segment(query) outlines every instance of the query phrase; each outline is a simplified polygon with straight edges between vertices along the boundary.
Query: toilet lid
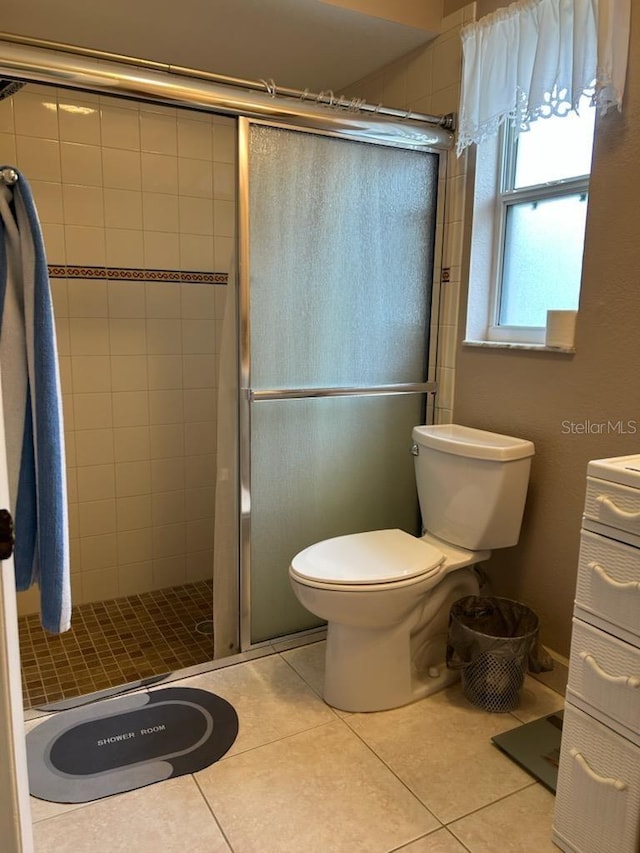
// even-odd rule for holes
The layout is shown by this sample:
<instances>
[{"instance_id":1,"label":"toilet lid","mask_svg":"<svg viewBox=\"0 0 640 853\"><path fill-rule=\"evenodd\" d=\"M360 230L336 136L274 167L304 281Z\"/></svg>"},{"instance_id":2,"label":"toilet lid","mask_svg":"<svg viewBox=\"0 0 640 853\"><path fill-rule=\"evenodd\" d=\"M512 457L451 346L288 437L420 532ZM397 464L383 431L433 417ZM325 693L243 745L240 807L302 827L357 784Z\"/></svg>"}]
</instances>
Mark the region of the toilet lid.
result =
<instances>
[{"instance_id":1,"label":"toilet lid","mask_svg":"<svg viewBox=\"0 0 640 853\"><path fill-rule=\"evenodd\" d=\"M315 581L338 584L376 584L401 580L418 576L436 574L445 557L443 553L433 546L399 529L373 531L333 538L315 544L298 553L292 561L292 569L299 576Z\"/></svg>"}]
</instances>

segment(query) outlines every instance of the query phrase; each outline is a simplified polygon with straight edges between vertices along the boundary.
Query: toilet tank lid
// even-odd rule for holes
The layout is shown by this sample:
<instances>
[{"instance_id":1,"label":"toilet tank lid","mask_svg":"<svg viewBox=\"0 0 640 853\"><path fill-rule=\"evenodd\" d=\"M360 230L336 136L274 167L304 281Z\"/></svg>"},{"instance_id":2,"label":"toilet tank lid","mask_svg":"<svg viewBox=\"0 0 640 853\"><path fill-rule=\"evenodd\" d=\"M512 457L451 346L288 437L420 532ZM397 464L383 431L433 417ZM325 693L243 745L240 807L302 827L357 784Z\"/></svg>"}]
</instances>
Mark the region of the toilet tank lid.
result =
<instances>
[{"instance_id":1,"label":"toilet tank lid","mask_svg":"<svg viewBox=\"0 0 640 853\"><path fill-rule=\"evenodd\" d=\"M444 452L469 458L503 461L510 461L533 456L535 452L534 444L530 441L514 437L454 424L415 426L412 432L413 441L420 446L428 447Z\"/></svg>"},{"instance_id":2,"label":"toilet tank lid","mask_svg":"<svg viewBox=\"0 0 640 853\"><path fill-rule=\"evenodd\" d=\"M387 529L347 535L322 541L308 547L294 557L291 564L293 571L302 578L334 584L376 584L401 580L436 573L444 559L444 554L435 547L399 529Z\"/></svg>"}]
</instances>

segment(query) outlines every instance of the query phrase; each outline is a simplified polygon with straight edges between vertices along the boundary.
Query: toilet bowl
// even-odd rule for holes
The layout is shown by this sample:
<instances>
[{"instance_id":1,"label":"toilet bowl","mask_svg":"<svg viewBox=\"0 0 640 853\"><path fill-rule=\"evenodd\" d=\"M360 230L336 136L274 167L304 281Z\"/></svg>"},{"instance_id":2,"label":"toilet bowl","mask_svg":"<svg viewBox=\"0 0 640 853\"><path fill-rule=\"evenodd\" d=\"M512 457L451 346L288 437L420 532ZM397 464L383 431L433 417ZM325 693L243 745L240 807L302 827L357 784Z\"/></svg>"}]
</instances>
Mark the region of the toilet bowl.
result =
<instances>
[{"instance_id":1,"label":"toilet bowl","mask_svg":"<svg viewBox=\"0 0 640 853\"><path fill-rule=\"evenodd\" d=\"M329 705L347 711L377 711L398 707L442 689L457 679L457 672L446 669L445 658L449 609L458 598L478 593L479 585L473 565L490 557L490 548L515 544L519 535L533 445L527 441L454 425L413 428L417 482L424 527L423 536L419 538L399 529L371 531L332 538L309 546L292 559L288 576L297 599L313 614L327 621L324 697ZM445 530L447 539L437 535Z\"/></svg>"},{"instance_id":2,"label":"toilet bowl","mask_svg":"<svg viewBox=\"0 0 640 853\"><path fill-rule=\"evenodd\" d=\"M289 575L296 597L311 612L328 622L324 696L328 704L348 711L372 711L398 707L434 692L455 680L457 674L444 666L449 608L456 599L479 592L475 573L463 568L489 556L489 552L472 553L426 536L422 540L396 529L368 532L326 540L302 551L292 560Z\"/></svg>"}]
</instances>

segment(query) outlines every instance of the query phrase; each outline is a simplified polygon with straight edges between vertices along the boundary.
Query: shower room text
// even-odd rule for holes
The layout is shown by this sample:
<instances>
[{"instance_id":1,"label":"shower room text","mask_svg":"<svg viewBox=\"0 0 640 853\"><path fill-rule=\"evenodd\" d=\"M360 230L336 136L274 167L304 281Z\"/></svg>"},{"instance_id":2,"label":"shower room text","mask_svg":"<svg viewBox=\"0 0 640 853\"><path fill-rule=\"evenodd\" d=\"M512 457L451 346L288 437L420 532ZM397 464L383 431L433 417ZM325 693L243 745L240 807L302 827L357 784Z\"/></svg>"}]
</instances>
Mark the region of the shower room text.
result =
<instances>
[{"instance_id":1,"label":"shower room text","mask_svg":"<svg viewBox=\"0 0 640 853\"><path fill-rule=\"evenodd\" d=\"M154 726L140 729L138 733L132 731L97 740L97 746L101 747L107 745L135 738L138 736L143 736L160 732L166 730L166 725L164 724Z\"/></svg>"}]
</instances>

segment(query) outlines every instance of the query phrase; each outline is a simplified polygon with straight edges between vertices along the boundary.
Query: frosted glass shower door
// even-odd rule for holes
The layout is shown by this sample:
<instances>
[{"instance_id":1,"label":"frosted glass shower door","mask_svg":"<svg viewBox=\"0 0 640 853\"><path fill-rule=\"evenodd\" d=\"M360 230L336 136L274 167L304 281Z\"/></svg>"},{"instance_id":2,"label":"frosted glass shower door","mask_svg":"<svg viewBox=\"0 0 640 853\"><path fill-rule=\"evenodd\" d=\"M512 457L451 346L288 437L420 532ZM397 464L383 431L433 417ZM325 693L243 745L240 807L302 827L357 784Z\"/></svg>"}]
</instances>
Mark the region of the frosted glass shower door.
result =
<instances>
[{"instance_id":1,"label":"frosted glass shower door","mask_svg":"<svg viewBox=\"0 0 640 853\"><path fill-rule=\"evenodd\" d=\"M428 373L427 366L439 155L247 122L248 172L245 179L244 277L241 283L243 421L245 437L241 450L243 605L251 644L312 627L319 622L298 604L287 581L291 557L308 545L331 536L393 526L417 534L419 519L410 449L412 425L424 422Z\"/></svg>"}]
</instances>

